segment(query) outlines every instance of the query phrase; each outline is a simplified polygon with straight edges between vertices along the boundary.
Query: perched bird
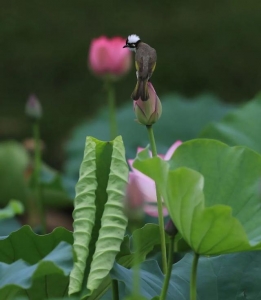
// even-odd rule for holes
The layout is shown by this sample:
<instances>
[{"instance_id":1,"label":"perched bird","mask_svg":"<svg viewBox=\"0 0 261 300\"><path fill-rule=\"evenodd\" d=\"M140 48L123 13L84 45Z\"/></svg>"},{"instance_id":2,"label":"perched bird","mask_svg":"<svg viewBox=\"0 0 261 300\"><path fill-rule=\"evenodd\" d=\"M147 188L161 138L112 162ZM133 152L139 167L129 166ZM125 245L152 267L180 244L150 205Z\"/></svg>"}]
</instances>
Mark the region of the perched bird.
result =
<instances>
[{"instance_id":1,"label":"perched bird","mask_svg":"<svg viewBox=\"0 0 261 300\"><path fill-rule=\"evenodd\" d=\"M135 64L137 72L136 71L137 77L137 83L135 88L131 96L133 100L137 100L140 98L144 101L148 100L149 97L147 83L150 78L155 70L157 57L156 50L140 40L140 37L135 34L131 34L133 35L129 35L126 41L126 45L123 46L123 48L129 48L130 50L135 52Z\"/></svg>"}]
</instances>

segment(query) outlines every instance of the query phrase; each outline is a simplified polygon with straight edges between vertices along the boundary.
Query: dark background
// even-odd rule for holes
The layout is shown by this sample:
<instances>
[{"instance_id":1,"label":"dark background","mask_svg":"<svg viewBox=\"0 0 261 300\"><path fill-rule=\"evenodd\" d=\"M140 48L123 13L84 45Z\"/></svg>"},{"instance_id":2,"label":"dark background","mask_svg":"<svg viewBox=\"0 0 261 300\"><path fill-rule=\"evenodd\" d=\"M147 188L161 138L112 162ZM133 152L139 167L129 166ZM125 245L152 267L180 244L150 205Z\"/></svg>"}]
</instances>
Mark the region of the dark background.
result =
<instances>
[{"instance_id":1,"label":"dark background","mask_svg":"<svg viewBox=\"0 0 261 300\"><path fill-rule=\"evenodd\" d=\"M0 139L14 138L20 140L31 135L30 127L24 115L24 106L29 93L35 93L41 101L45 113L41 124L43 140L46 144L45 158L53 167L60 167L64 159L62 148L73 127L83 120L94 116L98 109L107 102L100 80L92 76L87 67L88 48L92 39L101 35L113 36L118 35L125 37L134 32L157 50L158 56L157 68L153 76L153 83L159 96L174 91L190 96L206 91L212 92L228 102L238 102L251 99L261 88L261 4L260 0L214 1L165 1L147 0L96 1L64 0L60 1L12 0L0 0ZM117 100L118 106L130 100L129 96L135 84L135 75L133 71L116 84Z\"/></svg>"}]
</instances>

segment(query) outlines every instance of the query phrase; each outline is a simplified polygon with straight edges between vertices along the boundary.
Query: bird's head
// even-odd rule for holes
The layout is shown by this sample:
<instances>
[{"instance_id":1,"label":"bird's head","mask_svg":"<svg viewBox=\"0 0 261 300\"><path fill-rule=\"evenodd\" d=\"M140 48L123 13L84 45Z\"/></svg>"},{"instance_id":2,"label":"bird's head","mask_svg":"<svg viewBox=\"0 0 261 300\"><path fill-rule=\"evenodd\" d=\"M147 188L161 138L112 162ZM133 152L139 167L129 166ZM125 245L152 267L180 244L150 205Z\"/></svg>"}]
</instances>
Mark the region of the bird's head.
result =
<instances>
[{"instance_id":1,"label":"bird's head","mask_svg":"<svg viewBox=\"0 0 261 300\"><path fill-rule=\"evenodd\" d=\"M135 34L131 34L131 36L130 34L126 40L126 45L123 46L123 48L128 48L132 51L136 51L138 45L140 41L140 37L139 36Z\"/></svg>"}]
</instances>

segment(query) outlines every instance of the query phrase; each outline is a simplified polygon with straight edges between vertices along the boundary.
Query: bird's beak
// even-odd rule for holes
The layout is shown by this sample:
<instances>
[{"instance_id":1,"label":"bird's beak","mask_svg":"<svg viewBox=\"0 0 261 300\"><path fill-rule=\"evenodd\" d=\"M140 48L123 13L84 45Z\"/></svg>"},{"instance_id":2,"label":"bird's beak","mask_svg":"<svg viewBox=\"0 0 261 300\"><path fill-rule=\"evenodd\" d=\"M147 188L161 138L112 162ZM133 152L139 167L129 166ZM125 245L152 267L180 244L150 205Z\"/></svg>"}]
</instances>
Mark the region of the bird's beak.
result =
<instances>
[{"instance_id":1,"label":"bird's beak","mask_svg":"<svg viewBox=\"0 0 261 300\"><path fill-rule=\"evenodd\" d=\"M123 48L129 47L128 46L128 45L124 45Z\"/></svg>"}]
</instances>

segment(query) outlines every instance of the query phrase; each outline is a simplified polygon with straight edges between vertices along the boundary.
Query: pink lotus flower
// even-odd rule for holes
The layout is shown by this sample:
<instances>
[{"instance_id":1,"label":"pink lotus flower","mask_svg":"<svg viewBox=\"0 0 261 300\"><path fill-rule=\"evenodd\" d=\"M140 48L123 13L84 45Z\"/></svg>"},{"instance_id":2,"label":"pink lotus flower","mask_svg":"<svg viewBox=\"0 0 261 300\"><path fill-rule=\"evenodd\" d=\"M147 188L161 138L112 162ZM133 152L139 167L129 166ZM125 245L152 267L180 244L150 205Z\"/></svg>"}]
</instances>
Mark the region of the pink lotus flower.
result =
<instances>
[{"instance_id":1,"label":"pink lotus flower","mask_svg":"<svg viewBox=\"0 0 261 300\"><path fill-rule=\"evenodd\" d=\"M114 79L116 79L129 71L131 66L131 52L122 48L125 44L125 39L121 37L114 37L110 39L104 36L100 37L92 40L91 43L89 53L89 66L92 71L97 75L102 77L109 76Z\"/></svg>"},{"instance_id":2,"label":"pink lotus flower","mask_svg":"<svg viewBox=\"0 0 261 300\"><path fill-rule=\"evenodd\" d=\"M134 109L137 119L138 122L144 125L151 125L155 123L160 117L162 113L162 106L160 100L157 95L151 82L147 82L148 88L149 97L148 100L144 101L140 99L136 100L133 101L133 105Z\"/></svg>"},{"instance_id":3,"label":"pink lotus flower","mask_svg":"<svg viewBox=\"0 0 261 300\"><path fill-rule=\"evenodd\" d=\"M129 181L127 191L127 198L130 202L129 207L133 206L136 207L143 204L145 213L151 216L156 217L158 216L157 205L157 201L154 181L139 171L133 168L134 159L130 159L128 162L132 170L129 175ZM162 159L166 160L170 159L177 148L179 146L183 143L178 140L171 146L165 155L159 155ZM163 211L164 216L168 215L167 209L165 207ZM138 153L144 149L142 148L138 148Z\"/></svg>"}]
</instances>

